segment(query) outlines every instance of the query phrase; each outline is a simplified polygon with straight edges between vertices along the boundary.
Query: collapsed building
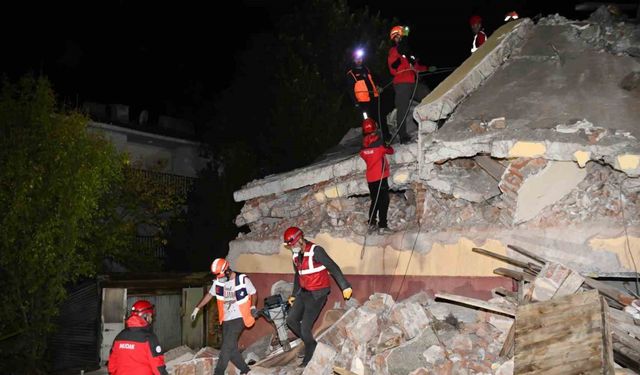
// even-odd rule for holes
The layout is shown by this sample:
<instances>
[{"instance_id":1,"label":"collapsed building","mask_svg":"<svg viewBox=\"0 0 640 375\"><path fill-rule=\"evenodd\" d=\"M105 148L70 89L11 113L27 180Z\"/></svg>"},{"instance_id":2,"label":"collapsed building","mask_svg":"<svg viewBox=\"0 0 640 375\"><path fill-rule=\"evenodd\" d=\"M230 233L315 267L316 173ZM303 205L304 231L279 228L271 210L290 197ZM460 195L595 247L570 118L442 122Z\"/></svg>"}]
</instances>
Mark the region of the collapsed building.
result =
<instances>
[{"instance_id":1,"label":"collapsed building","mask_svg":"<svg viewBox=\"0 0 640 375\"><path fill-rule=\"evenodd\" d=\"M235 222L251 229L231 242L228 258L235 269L249 274L262 298L276 293L288 297L293 277L290 252L282 246L282 233L289 225L302 227L306 237L323 246L353 284L354 298L345 305L336 286L316 327L323 329L313 362L303 371L285 363L260 361L254 371L269 374L329 373L345 366L344 374L401 373L514 373L514 362L504 353L510 334L516 307L495 296L497 289L507 297L525 284L506 276L517 274L517 266L496 275L496 268L506 266L496 258L502 257L529 269L530 274L520 273L525 280L539 280L539 294L561 269L565 273L562 282L574 276L577 281L554 306L564 303L563 312L578 304L595 318L609 314L631 326L634 320L606 310L597 296L587 292L573 295L586 279L637 280L640 257L640 84L640 28L614 19L603 7L585 21L572 21L556 15L543 18L535 25L529 18L505 24L414 109L413 116L418 125L416 143L398 146L391 160L389 225L396 233L384 236L367 232L369 200L363 163L357 154L360 145L359 128L349 132L340 144L309 166L249 183L233 194L236 201L245 203ZM263 319L241 336L241 346L268 346L275 332ZM178 353L189 360L177 366L174 373L197 373L196 366L212 367L216 355L208 349L198 353ZM432 298L449 294L484 300L494 297L492 304L477 303L483 312L438 303ZM596 368L613 368L605 349L612 345L597 331L598 349ZM545 260L534 267L516 248ZM516 351L516 373L523 365L526 353ZM494 257L481 256L474 248L487 249ZM634 347L639 337L621 338ZM569 287L561 283L550 294ZM564 321L568 315L552 317Z\"/></svg>"},{"instance_id":2,"label":"collapsed building","mask_svg":"<svg viewBox=\"0 0 640 375\"><path fill-rule=\"evenodd\" d=\"M603 7L587 21L572 21L556 15L543 18L536 24L527 18L505 24L415 108L413 115L418 125L416 143L396 146L396 153L391 158L389 225L396 233L384 236L367 233L368 190L364 175L365 165L358 156L359 140L357 131L350 132L339 146L309 166L249 183L233 194L236 201L245 202L235 224L251 228L230 243L229 259L233 268L249 274L262 297L285 292L293 277L290 252L282 246L281 234L288 226L299 226L337 262L353 286L355 300L365 301L375 294L374 304L383 310L392 308L386 305L424 291L431 297L442 292L488 300L496 288L513 291L517 288L512 279L494 274L494 268L504 266L498 260L471 252L477 246L519 260L523 256L507 247L514 244L594 278L636 279L640 256L640 72L640 32L637 26L615 20ZM263 320L242 335L241 345L247 346L274 330ZM507 332L473 326L500 344L490 351L494 357ZM325 310L342 306L341 294L335 285ZM377 373L374 362L363 364L370 373ZM462 347L468 343L460 337Z\"/></svg>"}]
</instances>

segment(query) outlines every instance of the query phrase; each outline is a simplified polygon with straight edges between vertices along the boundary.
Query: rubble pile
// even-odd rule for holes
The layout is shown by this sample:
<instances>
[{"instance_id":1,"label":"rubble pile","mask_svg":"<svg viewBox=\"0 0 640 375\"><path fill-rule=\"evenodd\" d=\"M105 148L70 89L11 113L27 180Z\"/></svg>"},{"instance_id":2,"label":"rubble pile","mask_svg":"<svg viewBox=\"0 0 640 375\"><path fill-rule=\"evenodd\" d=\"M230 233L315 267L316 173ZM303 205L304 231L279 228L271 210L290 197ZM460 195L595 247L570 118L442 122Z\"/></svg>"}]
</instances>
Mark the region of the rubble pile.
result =
<instances>
[{"instance_id":1,"label":"rubble pile","mask_svg":"<svg viewBox=\"0 0 640 375\"><path fill-rule=\"evenodd\" d=\"M527 178L537 176L549 165L543 158L533 159L520 158L508 161L498 160L506 166L500 181L491 180L483 183L477 177L482 171L473 158L460 158L436 165L432 173L433 179L428 180L425 184L416 182L406 187L405 191L391 191L388 216L389 226L395 230L407 230L418 222L431 230L451 230L478 227L508 228L517 225L542 228L563 225L586 223L605 219L611 222L618 222L624 219L628 225L640 223L640 182L608 166L593 162L586 165L584 179L565 195L542 209L531 219L514 217L518 207L518 191L526 182ZM313 193L327 187L318 185L281 195L256 198L246 203L237 219L237 223L246 223L252 231L239 237L245 239L264 239L273 237L275 233L281 233L287 226L296 225L343 237L362 236L366 234L370 197L362 194L317 200Z\"/></svg>"}]
</instances>

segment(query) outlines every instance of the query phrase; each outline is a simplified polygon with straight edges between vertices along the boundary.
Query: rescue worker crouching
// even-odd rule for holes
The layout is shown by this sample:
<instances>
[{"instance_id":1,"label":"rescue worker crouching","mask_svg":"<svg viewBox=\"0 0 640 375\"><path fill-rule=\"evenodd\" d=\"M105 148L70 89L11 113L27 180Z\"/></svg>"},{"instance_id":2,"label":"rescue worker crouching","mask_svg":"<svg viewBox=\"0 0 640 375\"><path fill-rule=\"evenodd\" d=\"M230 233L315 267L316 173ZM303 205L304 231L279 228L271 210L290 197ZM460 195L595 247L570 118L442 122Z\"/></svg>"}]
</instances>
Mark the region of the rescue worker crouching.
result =
<instances>
[{"instance_id":1,"label":"rescue worker crouching","mask_svg":"<svg viewBox=\"0 0 640 375\"><path fill-rule=\"evenodd\" d=\"M330 281L329 274L331 274L342 291L344 300L350 299L352 294L351 286L336 263L332 260L323 248L305 239L302 230L297 227L290 227L284 233L284 246L292 251L292 257L295 274L294 279L293 294L289 299L291 306L286 321L288 326L295 335L301 338L304 344L304 355L301 366L306 366L312 358L317 344L312 333L313 326L327 300L330 289Z\"/></svg>"},{"instance_id":2,"label":"rescue worker crouching","mask_svg":"<svg viewBox=\"0 0 640 375\"><path fill-rule=\"evenodd\" d=\"M133 304L130 316L126 319L125 328L116 336L111 349L108 362L108 372L112 375L127 375L131 374L144 375L168 375L165 365L163 351L155 334L152 329L151 325L155 311L153 306L149 301L143 300L138 300Z\"/></svg>"},{"instance_id":3,"label":"rescue worker crouching","mask_svg":"<svg viewBox=\"0 0 640 375\"><path fill-rule=\"evenodd\" d=\"M191 321L195 320L199 311L214 297L216 298L219 320L223 330L222 344L217 364L214 371L214 375L223 375L230 360L238 368L241 374L248 374L250 369L242 356L238 347L238 340L245 327L252 327L258 314L256 307L257 296L256 290L250 279L244 274L231 270L228 262L223 258L216 258L211 265L211 272L217 277L209 291L196 306L191 315Z\"/></svg>"}]
</instances>

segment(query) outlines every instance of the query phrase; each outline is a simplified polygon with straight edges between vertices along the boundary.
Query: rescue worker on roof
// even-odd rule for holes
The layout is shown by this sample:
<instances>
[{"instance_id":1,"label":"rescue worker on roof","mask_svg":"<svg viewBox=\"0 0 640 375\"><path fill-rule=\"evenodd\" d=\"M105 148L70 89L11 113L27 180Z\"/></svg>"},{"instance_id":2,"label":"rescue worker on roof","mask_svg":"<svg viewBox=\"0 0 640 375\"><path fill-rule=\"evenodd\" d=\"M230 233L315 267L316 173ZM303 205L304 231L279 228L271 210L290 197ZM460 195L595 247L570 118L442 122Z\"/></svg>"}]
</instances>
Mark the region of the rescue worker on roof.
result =
<instances>
[{"instance_id":1,"label":"rescue worker on roof","mask_svg":"<svg viewBox=\"0 0 640 375\"><path fill-rule=\"evenodd\" d=\"M113 343L108 360L108 371L110 375L127 375L131 374L148 375L167 375L168 373L165 367L164 357L162 349L157 338L152 329L151 324L153 320L154 312L154 307L149 301L143 300L138 300L133 304L130 316L126 319L125 326L126 328L117 335Z\"/></svg>"},{"instance_id":2,"label":"rescue worker on roof","mask_svg":"<svg viewBox=\"0 0 640 375\"><path fill-rule=\"evenodd\" d=\"M519 15L518 14L516 11L511 11L505 14L504 22L508 22L512 20L516 20L519 19Z\"/></svg>"},{"instance_id":3,"label":"rescue worker on roof","mask_svg":"<svg viewBox=\"0 0 640 375\"><path fill-rule=\"evenodd\" d=\"M469 22L471 29L474 34L474 38L473 40L471 52L474 52L485 42L487 38L482 26L482 18L477 15L472 15L469 20Z\"/></svg>"},{"instance_id":4,"label":"rescue worker on roof","mask_svg":"<svg viewBox=\"0 0 640 375\"><path fill-rule=\"evenodd\" d=\"M428 87L418 81L418 72L423 72L427 71L432 72L436 70L435 66L428 67L420 63L418 59L413 56L407 41L409 30L407 26L394 26L390 32L390 38L393 45L390 49L388 55L388 65L390 72L393 77L393 85L395 93L396 122L401 143L408 143L411 139L407 131L406 125L409 121L413 121L413 116L409 112L410 105L412 100L421 101L430 91Z\"/></svg>"},{"instance_id":5,"label":"rescue worker on roof","mask_svg":"<svg viewBox=\"0 0 640 375\"><path fill-rule=\"evenodd\" d=\"M209 291L196 306L191 315L191 320L195 321L198 313L212 298L216 298L219 322L222 326L223 332L222 345L220 349L219 357L213 375L223 375L230 360L240 372L240 374L248 374L250 369L240 353L238 346L238 340L244 328L253 326L258 313L256 306L257 297L256 290L250 279L244 274L231 270L228 262L223 258L216 258L211 265L211 272L217 277Z\"/></svg>"},{"instance_id":6,"label":"rescue worker on roof","mask_svg":"<svg viewBox=\"0 0 640 375\"><path fill-rule=\"evenodd\" d=\"M301 338L304 344L304 356L300 366L305 367L312 358L314 352L317 345L312 333L313 326L327 300L327 296L330 292L330 281L329 274L331 274L342 291L344 300L351 299L352 289L350 284L345 278L339 267L329 256L323 248L305 239L302 230L297 227L290 227L284 233L284 246L292 251L293 268L295 273L294 278L293 294L289 297L290 309L286 321L288 326L295 335Z\"/></svg>"},{"instance_id":7,"label":"rescue worker on roof","mask_svg":"<svg viewBox=\"0 0 640 375\"><path fill-rule=\"evenodd\" d=\"M375 119L379 124L378 112L379 89L374 82L372 75L369 69L363 62L365 53L363 49L359 48L352 53L352 65L346 75L347 86L350 96L354 103L356 108L363 113L365 118L369 117ZM388 140L388 129L383 125L384 136Z\"/></svg>"},{"instance_id":8,"label":"rescue worker on roof","mask_svg":"<svg viewBox=\"0 0 640 375\"><path fill-rule=\"evenodd\" d=\"M363 144L360 153L360 157L366 162L366 178L370 194L371 203L369 211L369 218L368 223L370 232L377 230L380 235L393 233L387 225L387 215L389 204L389 192L388 177L390 173L389 163L385 155L394 153L393 148L385 145L377 132L377 127L374 119L368 118L363 121L362 125L363 135Z\"/></svg>"}]
</instances>

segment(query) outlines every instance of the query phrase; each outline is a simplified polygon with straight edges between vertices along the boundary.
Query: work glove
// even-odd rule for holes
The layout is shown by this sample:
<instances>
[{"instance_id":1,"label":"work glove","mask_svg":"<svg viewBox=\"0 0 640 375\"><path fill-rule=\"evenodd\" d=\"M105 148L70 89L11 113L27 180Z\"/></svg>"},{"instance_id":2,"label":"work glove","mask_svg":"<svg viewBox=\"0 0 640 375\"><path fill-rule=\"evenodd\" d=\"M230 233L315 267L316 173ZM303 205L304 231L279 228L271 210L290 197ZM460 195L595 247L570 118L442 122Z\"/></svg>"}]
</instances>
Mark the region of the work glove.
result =
<instances>
[{"instance_id":1,"label":"work glove","mask_svg":"<svg viewBox=\"0 0 640 375\"><path fill-rule=\"evenodd\" d=\"M384 89L384 88L380 86L376 86L378 93L382 93Z\"/></svg>"},{"instance_id":2,"label":"work glove","mask_svg":"<svg viewBox=\"0 0 640 375\"><path fill-rule=\"evenodd\" d=\"M342 291L343 295L343 298L346 300L350 299L352 295L352 288L350 287L348 288L347 288Z\"/></svg>"},{"instance_id":3,"label":"work glove","mask_svg":"<svg viewBox=\"0 0 640 375\"><path fill-rule=\"evenodd\" d=\"M289 305L291 305L292 306L296 298L294 296L290 296L287 301Z\"/></svg>"},{"instance_id":4,"label":"work glove","mask_svg":"<svg viewBox=\"0 0 640 375\"><path fill-rule=\"evenodd\" d=\"M429 66L428 68L428 72L432 72L431 73L436 71L437 69L437 67L432 65L433 66Z\"/></svg>"},{"instance_id":5,"label":"work glove","mask_svg":"<svg viewBox=\"0 0 640 375\"><path fill-rule=\"evenodd\" d=\"M195 307L191 315L191 321L195 321L197 317L197 315L200 309L197 307Z\"/></svg>"},{"instance_id":6,"label":"work glove","mask_svg":"<svg viewBox=\"0 0 640 375\"><path fill-rule=\"evenodd\" d=\"M260 316L259 312L255 306L252 306L251 309L251 314L254 319L256 319Z\"/></svg>"}]
</instances>

